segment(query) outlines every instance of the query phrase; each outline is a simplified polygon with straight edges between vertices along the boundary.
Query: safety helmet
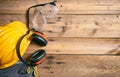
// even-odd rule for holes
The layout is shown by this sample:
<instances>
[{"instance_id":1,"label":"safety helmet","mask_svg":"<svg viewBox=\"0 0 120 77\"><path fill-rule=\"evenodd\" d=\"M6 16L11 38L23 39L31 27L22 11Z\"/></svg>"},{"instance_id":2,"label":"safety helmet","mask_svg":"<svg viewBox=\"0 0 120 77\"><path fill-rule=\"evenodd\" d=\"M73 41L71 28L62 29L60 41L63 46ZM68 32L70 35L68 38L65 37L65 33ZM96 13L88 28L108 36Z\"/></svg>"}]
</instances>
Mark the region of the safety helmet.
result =
<instances>
[{"instance_id":1,"label":"safety helmet","mask_svg":"<svg viewBox=\"0 0 120 77\"><path fill-rule=\"evenodd\" d=\"M19 21L14 21L16 22L13 22L9 24L2 26L0 26L0 69L3 68L9 67L10 66L14 64L18 61L18 58L16 52L16 45L20 37L24 35L28 30L25 24ZM21 45L20 51L21 55L22 56L25 52L30 43L29 36L33 35L32 34L32 32L31 32L22 40Z\"/></svg>"},{"instance_id":2,"label":"safety helmet","mask_svg":"<svg viewBox=\"0 0 120 77\"><path fill-rule=\"evenodd\" d=\"M39 6L43 6L48 7L48 6L53 7L54 12L53 14L48 16L49 15L45 15L43 16L45 23L46 21L45 17L46 18L50 18L55 15L58 11L55 3L54 2L57 2L55 1L53 2L47 3L47 5L45 4L40 4L29 7L26 13L27 23L26 25L23 23L19 21L15 21L9 24L2 26L0 26L0 69L3 68L5 68L11 66L17 62L19 60L23 62L25 64L29 66L35 66L39 64L43 61L46 54L45 50L38 50L34 53L26 60L25 61L22 57L28 47L30 43L30 41L32 41L41 46L45 46L47 45L47 41L48 41L46 36L40 31L43 26L42 27L38 26L37 21L36 23L37 17L39 14L39 13L43 13L43 10L41 10L38 14L37 12L37 14L33 20L33 26L34 27L30 28L29 21L30 20L29 13L31 8L34 8Z\"/></svg>"}]
</instances>

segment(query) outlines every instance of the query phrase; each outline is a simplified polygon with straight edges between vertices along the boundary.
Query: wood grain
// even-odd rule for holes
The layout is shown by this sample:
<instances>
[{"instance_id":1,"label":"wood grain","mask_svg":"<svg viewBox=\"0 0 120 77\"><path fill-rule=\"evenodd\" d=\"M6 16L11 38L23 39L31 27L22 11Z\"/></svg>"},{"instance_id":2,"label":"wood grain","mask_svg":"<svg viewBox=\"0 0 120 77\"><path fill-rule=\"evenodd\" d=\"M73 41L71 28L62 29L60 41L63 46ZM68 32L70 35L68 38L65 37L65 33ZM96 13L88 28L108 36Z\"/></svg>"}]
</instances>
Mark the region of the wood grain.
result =
<instances>
[{"instance_id":1,"label":"wood grain","mask_svg":"<svg viewBox=\"0 0 120 77\"><path fill-rule=\"evenodd\" d=\"M81 56L79 55L48 55L45 61L46 62L42 62L44 63L38 66L39 76L40 77L119 77L120 73L119 74L120 70L120 57L118 56L90 56L84 55L86 56L82 55Z\"/></svg>"},{"instance_id":2,"label":"wood grain","mask_svg":"<svg viewBox=\"0 0 120 77\"><path fill-rule=\"evenodd\" d=\"M120 37L120 26L119 28L120 22L120 16L118 15L60 15L56 16L57 17L51 19L47 19L47 24L44 30L44 34L49 37ZM3 24L9 23L13 21L21 21L25 23L26 23L25 19L25 15L0 15L0 25L5 25ZM31 20L32 22L33 15L31 15Z\"/></svg>"},{"instance_id":3,"label":"wood grain","mask_svg":"<svg viewBox=\"0 0 120 77\"><path fill-rule=\"evenodd\" d=\"M41 49L41 48L46 50L47 52L47 54L120 54L120 41L119 37L118 39L112 38L114 39L110 38L112 39L108 38L109 39L105 38L49 38L48 45L44 48L43 46L43 48L39 46L34 43L32 43L29 47L27 51L27 53L32 53L37 50Z\"/></svg>"},{"instance_id":4,"label":"wood grain","mask_svg":"<svg viewBox=\"0 0 120 77\"><path fill-rule=\"evenodd\" d=\"M118 0L94 0L88 1L90 0L56 0L57 2L56 1L57 6L59 9L59 14L120 14L120 1ZM45 3L53 1L54 0L6 0L4 1L0 1L0 10L3 10L0 13L1 14L25 14L26 9L31 6L37 4L41 3ZM34 12L35 11L31 12L34 13Z\"/></svg>"},{"instance_id":5,"label":"wood grain","mask_svg":"<svg viewBox=\"0 0 120 77\"><path fill-rule=\"evenodd\" d=\"M59 8L59 15L52 19L47 19L48 21L47 25L44 31L44 34L48 36L48 45L45 47L41 47L35 44L36 43L31 43L26 53L25 52L25 57L29 56L32 53L39 49L45 49L47 53L47 55L46 59L42 64L38 66L38 70L39 76L37 77L119 77L120 75L120 56L119 58L120 52L120 0L56 0L57 7ZM54 0L0 0L0 25L3 25L17 20L26 23L25 18L25 13L28 7L32 6L33 5L41 3L45 3L53 1ZM41 7L30 10L32 11L31 12L31 18L32 20L33 16Z\"/></svg>"}]
</instances>

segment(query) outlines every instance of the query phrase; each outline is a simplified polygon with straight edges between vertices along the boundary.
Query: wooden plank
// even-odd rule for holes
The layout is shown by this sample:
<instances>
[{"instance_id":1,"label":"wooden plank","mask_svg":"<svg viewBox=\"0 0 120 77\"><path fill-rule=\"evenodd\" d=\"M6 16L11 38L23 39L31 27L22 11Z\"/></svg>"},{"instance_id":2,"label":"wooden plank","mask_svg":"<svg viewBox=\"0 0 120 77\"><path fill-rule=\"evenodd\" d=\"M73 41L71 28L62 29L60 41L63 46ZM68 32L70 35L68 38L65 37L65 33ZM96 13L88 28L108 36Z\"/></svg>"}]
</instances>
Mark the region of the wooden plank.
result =
<instances>
[{"instance_id":1,"label":"wooden plank","mask_svg":"<svg viewBox=\"0 0 120 77\"><path fill-rule=\"evenodd\" d=\"M118 15L60 15L56 16L57 17L51 19L47 19L47 23L48 22L46 26L44 31L45 35L47 35L49 37L118 37L116 38L120 37L120 16ZM26 23L25 20L25 15L0 15L0 25L1 25L12 22L12 21L16 21L18 20L23 22ZM32 16L31 14L31 22L32 20L33 14Z\"/></svg>"},{"instance_id":2,"label":"wooden plank","mask_svg":"<svg viewBox=\"0 0 120 77\"><path fill-rule=\"evenodd\" d=\"M30 45L27 51L27 53L32 53L37 50L41 49L41 48L46 50L47 52L47 54L120 54L120 39L116 39L112 38L114 39L107 38L109 39L105 38L107 39L103 38L49 38L48 45L44 48L43 46L43 48L33 43Z\"/></svg>"},{"instance_id":3,"label":"wooden plank","mask_svg":"<svg viewBox=\"0 0 120 77\"><path fill-rule=\"evenodd\" d=\"M48 55L45 61L46 62L42 62L44 63L38 66L39 76L37 77L119 77L120 75L120 57L118 56L95 56L73 55Z\"/></svg>"},{"instance_id":4,"label":"wooden plank","mask_svg":"<svg viewBox=\"0 0 120 77\"><path fill-rule=\"evenodd\" d=\"M107 0L90 0L92 1L86 0L55 0L58 2L56 3L58 8L59 8L59 14L120 14L120 0L109 0L111 1ZM0 13L1 14L25 14L26 9L31 6L37 4L41 3L45 3L53 1L54 0L6 0L4 1L0 1L0 10L3 10Z\"/></svg>"}]
</instances>

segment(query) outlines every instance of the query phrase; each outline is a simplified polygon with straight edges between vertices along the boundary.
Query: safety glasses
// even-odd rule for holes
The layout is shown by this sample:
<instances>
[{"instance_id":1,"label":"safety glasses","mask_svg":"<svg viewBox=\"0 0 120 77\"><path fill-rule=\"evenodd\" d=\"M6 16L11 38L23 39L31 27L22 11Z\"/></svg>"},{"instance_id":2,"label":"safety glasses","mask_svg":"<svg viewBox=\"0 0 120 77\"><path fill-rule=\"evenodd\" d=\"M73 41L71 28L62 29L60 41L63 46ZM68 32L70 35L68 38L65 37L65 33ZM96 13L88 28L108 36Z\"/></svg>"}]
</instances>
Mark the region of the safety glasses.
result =
<instances>
[{"instance_id":1,"label":"safety glasses","mask_svg":"<svg viewBox=\"0 0 120 77\"><path fill-rule=\"evenodd\" d=\"M45 26L46 26L47 20L45 19L50 18L51 18L55 16L56 16L56 15L58 12L58 8L56 6L55 2L49 2L51 3L40 4L32 6L29 8L28 9L26 13L27 25L28 29L33 29L37 31L42 32L43 31ZM30 10L33 8L40 7L38 6L42 6L42 7L35 15L32 21L32 28L30 25Z\"/></svg>"}]
</instances>

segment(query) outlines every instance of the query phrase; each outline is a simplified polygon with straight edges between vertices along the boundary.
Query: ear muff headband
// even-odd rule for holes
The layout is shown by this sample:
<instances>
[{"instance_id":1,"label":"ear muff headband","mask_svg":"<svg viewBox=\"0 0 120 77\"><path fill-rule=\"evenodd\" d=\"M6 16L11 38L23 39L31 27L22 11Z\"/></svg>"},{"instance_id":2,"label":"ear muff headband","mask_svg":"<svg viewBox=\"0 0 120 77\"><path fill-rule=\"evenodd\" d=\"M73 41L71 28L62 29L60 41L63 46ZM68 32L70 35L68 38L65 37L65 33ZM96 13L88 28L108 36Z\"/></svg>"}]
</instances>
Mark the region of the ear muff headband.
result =
<instances>
[{"instance_id":1,"label":"ear muff headband","mask_svg":"<svg viewBox=\"0 0 120 77\"><path fill-rule=\"evenodd\" d=\"M25 37L29 34L31 30L30 30L28 31L27 32L27 33L21 37L18 41L17 45L16 46L16 52L18 57L22 62L28 66L34 66L40 64L42 61L43 63L44 58L46 55L45 51L43 50L39 50L32 54L32 56L30 57L31 58L25 61L21 56L20 51L20 47L21 43L24 38Z\"/></svg>"},{"instance_id":2,"label":"ear muff headband","mask_svg":"<svg viewBox=\"0 0 120 77\"><path fill-rule=\"evenodd\" d=\"M21 37L18 41L16 47L16 52L19 59L20 60L25 64L29 66L31 65L29 64L21 57L20 50L20 46L22 41L24 37L28 35L30 32L30 30L28 30L26 34Z\"/></svg>"}]
</instances>

